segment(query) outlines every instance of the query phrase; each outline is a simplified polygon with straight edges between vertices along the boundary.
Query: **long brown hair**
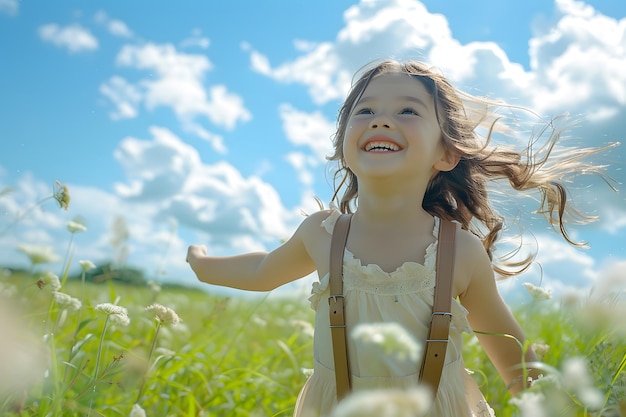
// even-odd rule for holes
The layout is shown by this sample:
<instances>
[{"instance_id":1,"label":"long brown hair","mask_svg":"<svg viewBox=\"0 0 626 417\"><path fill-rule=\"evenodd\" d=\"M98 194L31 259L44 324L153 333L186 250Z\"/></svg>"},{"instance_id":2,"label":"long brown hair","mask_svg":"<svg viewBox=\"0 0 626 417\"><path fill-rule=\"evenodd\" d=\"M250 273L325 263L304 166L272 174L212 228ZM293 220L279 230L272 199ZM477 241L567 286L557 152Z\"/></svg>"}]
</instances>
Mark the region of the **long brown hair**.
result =
<instances>
[{"instance_id":1,"label":"long brown hair","mask_svg":"<svg viewBox=\"0 0 626 417\"><path fill-rule=\"evenodd\" d=\"M583 158L611 147L577 149L554 152L561 131L555 127L554 119L546 123L538 134L532 135L525 149L517 150L512 146L489 146L494 132L507 128L490 108L519 108L466 94L454 88L445 77L431 67L419 62L383 61L362 71L361 76L355 81L339 113L336 132L333 140L334 154L328 159L337 161L339 166L334 175L335 189L333 200L337 200L341 188L346 190L338 203L341 212L351 212L358 199L358 179L346 164L343 153L343 143L349 118L355 106L372 79L383 74L396 73L407 74L424 85L432 96L445 150L460 156L460 161L453 170L436 174L428 186L422 204L425 211L439 218L458 221L464 229L469 230L480 238L490 257L495 243L504 224L504 217L496 212L489 199L487 183L504 178L516 191L537 190L541 196L538 210L568 243L579 246L583 244L572 240L566 231L565 219L573 219L578 222L586 222L594 219L575 210L568 201L568 192L562 180L567 175L581 172L600 174L604 179L604 167L585 162ZM516 262L504 262L502 267L494 264L494 270L502 276L514 275L523 271L532 263L534 256L530 254L526 259ZM480 126L487 132L481 136L478 132ZM545 143L539 144L539 138L546 137ZM521 109L532 114L529 109Z\"/></svg>"}]
</instances>

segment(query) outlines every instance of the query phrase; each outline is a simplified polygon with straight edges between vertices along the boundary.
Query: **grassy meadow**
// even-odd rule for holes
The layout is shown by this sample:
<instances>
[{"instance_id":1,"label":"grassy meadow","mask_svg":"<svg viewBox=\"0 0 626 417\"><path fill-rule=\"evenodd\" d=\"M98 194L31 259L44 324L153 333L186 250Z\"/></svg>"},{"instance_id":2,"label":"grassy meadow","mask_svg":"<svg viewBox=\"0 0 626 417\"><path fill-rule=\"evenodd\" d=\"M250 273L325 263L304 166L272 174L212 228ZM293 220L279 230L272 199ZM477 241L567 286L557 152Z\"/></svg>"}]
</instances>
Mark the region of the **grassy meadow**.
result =
<instances>
[{"instance_id":1,"label":"grassy meadow","mask_svg":"<svg viewBox=\"0 0 626 417\"><path fill-rule=\"evenodd\" d=\"M12 368L15 373L11 380L1 376L0 416L127 416L131 415L164 416L290 416L299 390L306 380L306 370L312 367L312 312L305 300L258 297L225 298L193 289L161 288L157 285L131 286L110 281L99 284L68 280L57 291L81 301L80 307L55 296L50 278L40 274L5 273L1 281L3 327L8 319L17 329L5 329L0 369ZM547 300L517 314L531 340L550 346L543 358L547 374L561 378L560 382L551 381L551 403L558 399L561 412L547 415L579 416L592 415L619 416L618 406L624 408L626 347L624 335L607 320L611 310L600 311L606 306L594 306L595 319L580 314L586 310L580 305L565 306L562 302ZM498 416L530 416L530 411L512 404L509 394L473 338L467 338L466 361ZM563 367L570 358L584 358L592 392L601 395L601 404L595 404L592 410L585 406L585 393L564 380L568 371ZM145 307L156 304L172 309L169 316L156 314ZM182 320L176 325L171 319L173 313ZM128 317L129 321L115 319L115 314ZM116 310L113 305L125 308L126 312ZM533 387L526 395L540 391ZM537 398L524 400L530 404Z\"/></svg>"}]
</instances>

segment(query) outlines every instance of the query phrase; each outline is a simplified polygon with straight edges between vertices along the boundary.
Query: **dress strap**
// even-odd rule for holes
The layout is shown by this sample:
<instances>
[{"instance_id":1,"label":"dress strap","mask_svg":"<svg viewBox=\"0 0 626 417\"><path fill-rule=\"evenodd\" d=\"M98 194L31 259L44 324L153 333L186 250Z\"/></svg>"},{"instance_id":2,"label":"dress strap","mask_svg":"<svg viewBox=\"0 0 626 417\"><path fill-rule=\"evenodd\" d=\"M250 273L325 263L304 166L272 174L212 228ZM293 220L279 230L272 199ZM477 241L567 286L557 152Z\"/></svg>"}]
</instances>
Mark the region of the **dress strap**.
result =
<instances>
[{"instance_id":1,"label":"dress strap","mask_svg":"<svg viewBox=\"0 0 626 417\"><path fill-rule=\"evenodd\" d=\"M451 221L443 220L440 224L437 251L436 274L436 283L434 291L434 300L432 316L422 364L419 376L419 380L430 385L435 395L438 389L445 360L449 336L449 329L452 318L451 307L451 296L453 280L455 249L455 238L457 225Z\"/></svg>"},{"instance_id":2,"label":"dress strap","mask_svg":"<svg viewBox=\"0 0 626 417\"><path fill-rule=\"evenodd\" d=\"M343 256L350 226L352 214L343 214L337 219L332 236L330 252L330 291L329 304L330 324L336 380L337 399L340 400L346 396L350 391L351 387L351 375L347 347L347 336L344 309L343 278Z\"/></svg>"}]
</instances>

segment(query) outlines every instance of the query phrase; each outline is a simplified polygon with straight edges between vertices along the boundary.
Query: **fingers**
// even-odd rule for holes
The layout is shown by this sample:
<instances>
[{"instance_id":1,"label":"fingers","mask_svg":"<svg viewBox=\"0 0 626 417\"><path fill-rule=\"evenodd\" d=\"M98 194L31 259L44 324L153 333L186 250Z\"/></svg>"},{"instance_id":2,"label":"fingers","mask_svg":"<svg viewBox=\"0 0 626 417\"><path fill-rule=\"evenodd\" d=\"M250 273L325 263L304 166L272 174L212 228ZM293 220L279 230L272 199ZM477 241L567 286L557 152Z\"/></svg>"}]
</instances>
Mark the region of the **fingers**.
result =
<instances>
[{"instance_id":1,"label":"fingers","mask_svg":"<svg viewBox=\"0 0 626 417\"><path fill-rule=\"evenodd\" d=\"M207 251L207 250L206 246L202 245L190 245L188 249L186 258L186 262L189 263L190 258L195 257L193 258L206 255Z\"/></svg>"}]
</instances>

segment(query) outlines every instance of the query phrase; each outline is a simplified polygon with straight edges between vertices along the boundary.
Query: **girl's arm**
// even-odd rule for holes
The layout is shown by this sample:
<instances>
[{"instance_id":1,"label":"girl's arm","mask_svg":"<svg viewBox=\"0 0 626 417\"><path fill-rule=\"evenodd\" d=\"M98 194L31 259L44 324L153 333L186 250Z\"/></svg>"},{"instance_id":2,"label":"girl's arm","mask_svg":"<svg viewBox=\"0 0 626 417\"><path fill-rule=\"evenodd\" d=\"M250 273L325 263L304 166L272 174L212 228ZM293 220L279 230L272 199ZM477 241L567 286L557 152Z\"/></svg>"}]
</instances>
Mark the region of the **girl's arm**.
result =
<instances>
[{"instance_id":1,"label":"girl's arm","mask_svg":"<svg viewBox=\"0 0 626 417\"><path fill-rule=\"evenodd\" d=\"M491 262L480 241L474 236L469 233L461 233L457 242L457 248L462 248L459 261L463 267L459 272L469 274L469 282L465 290L460 296L460 301L469 312L468 319L472 328L476 331L497 334L493 335L476 333L479 341L506 384L508 389L514 394L529 386L528 382L523 380L523 362L527 364L538 361L530 346L524 354L522 346L525 342L524 334L516 320L498 292ZM538 378L538 371L527 365L527 376L534 379Z\"/></svg>"},{"instance_id":2,"label":"girl's arm","mask_svg":"<svg viewBox=\"0 0 626 417\"><path fill-rule=\"evenodd\" d=\"M211 284L253 291L269 291L289 282L307 275L316 269L315 265L309 254L303 239L312 224L312 218L317 217L313 215L306 218L291 238L279 247L270 252L257 252L225 257L208 256L205 245L192 245L188 248L187 261L200 281Z\"/></svg>"}]
</instances>

